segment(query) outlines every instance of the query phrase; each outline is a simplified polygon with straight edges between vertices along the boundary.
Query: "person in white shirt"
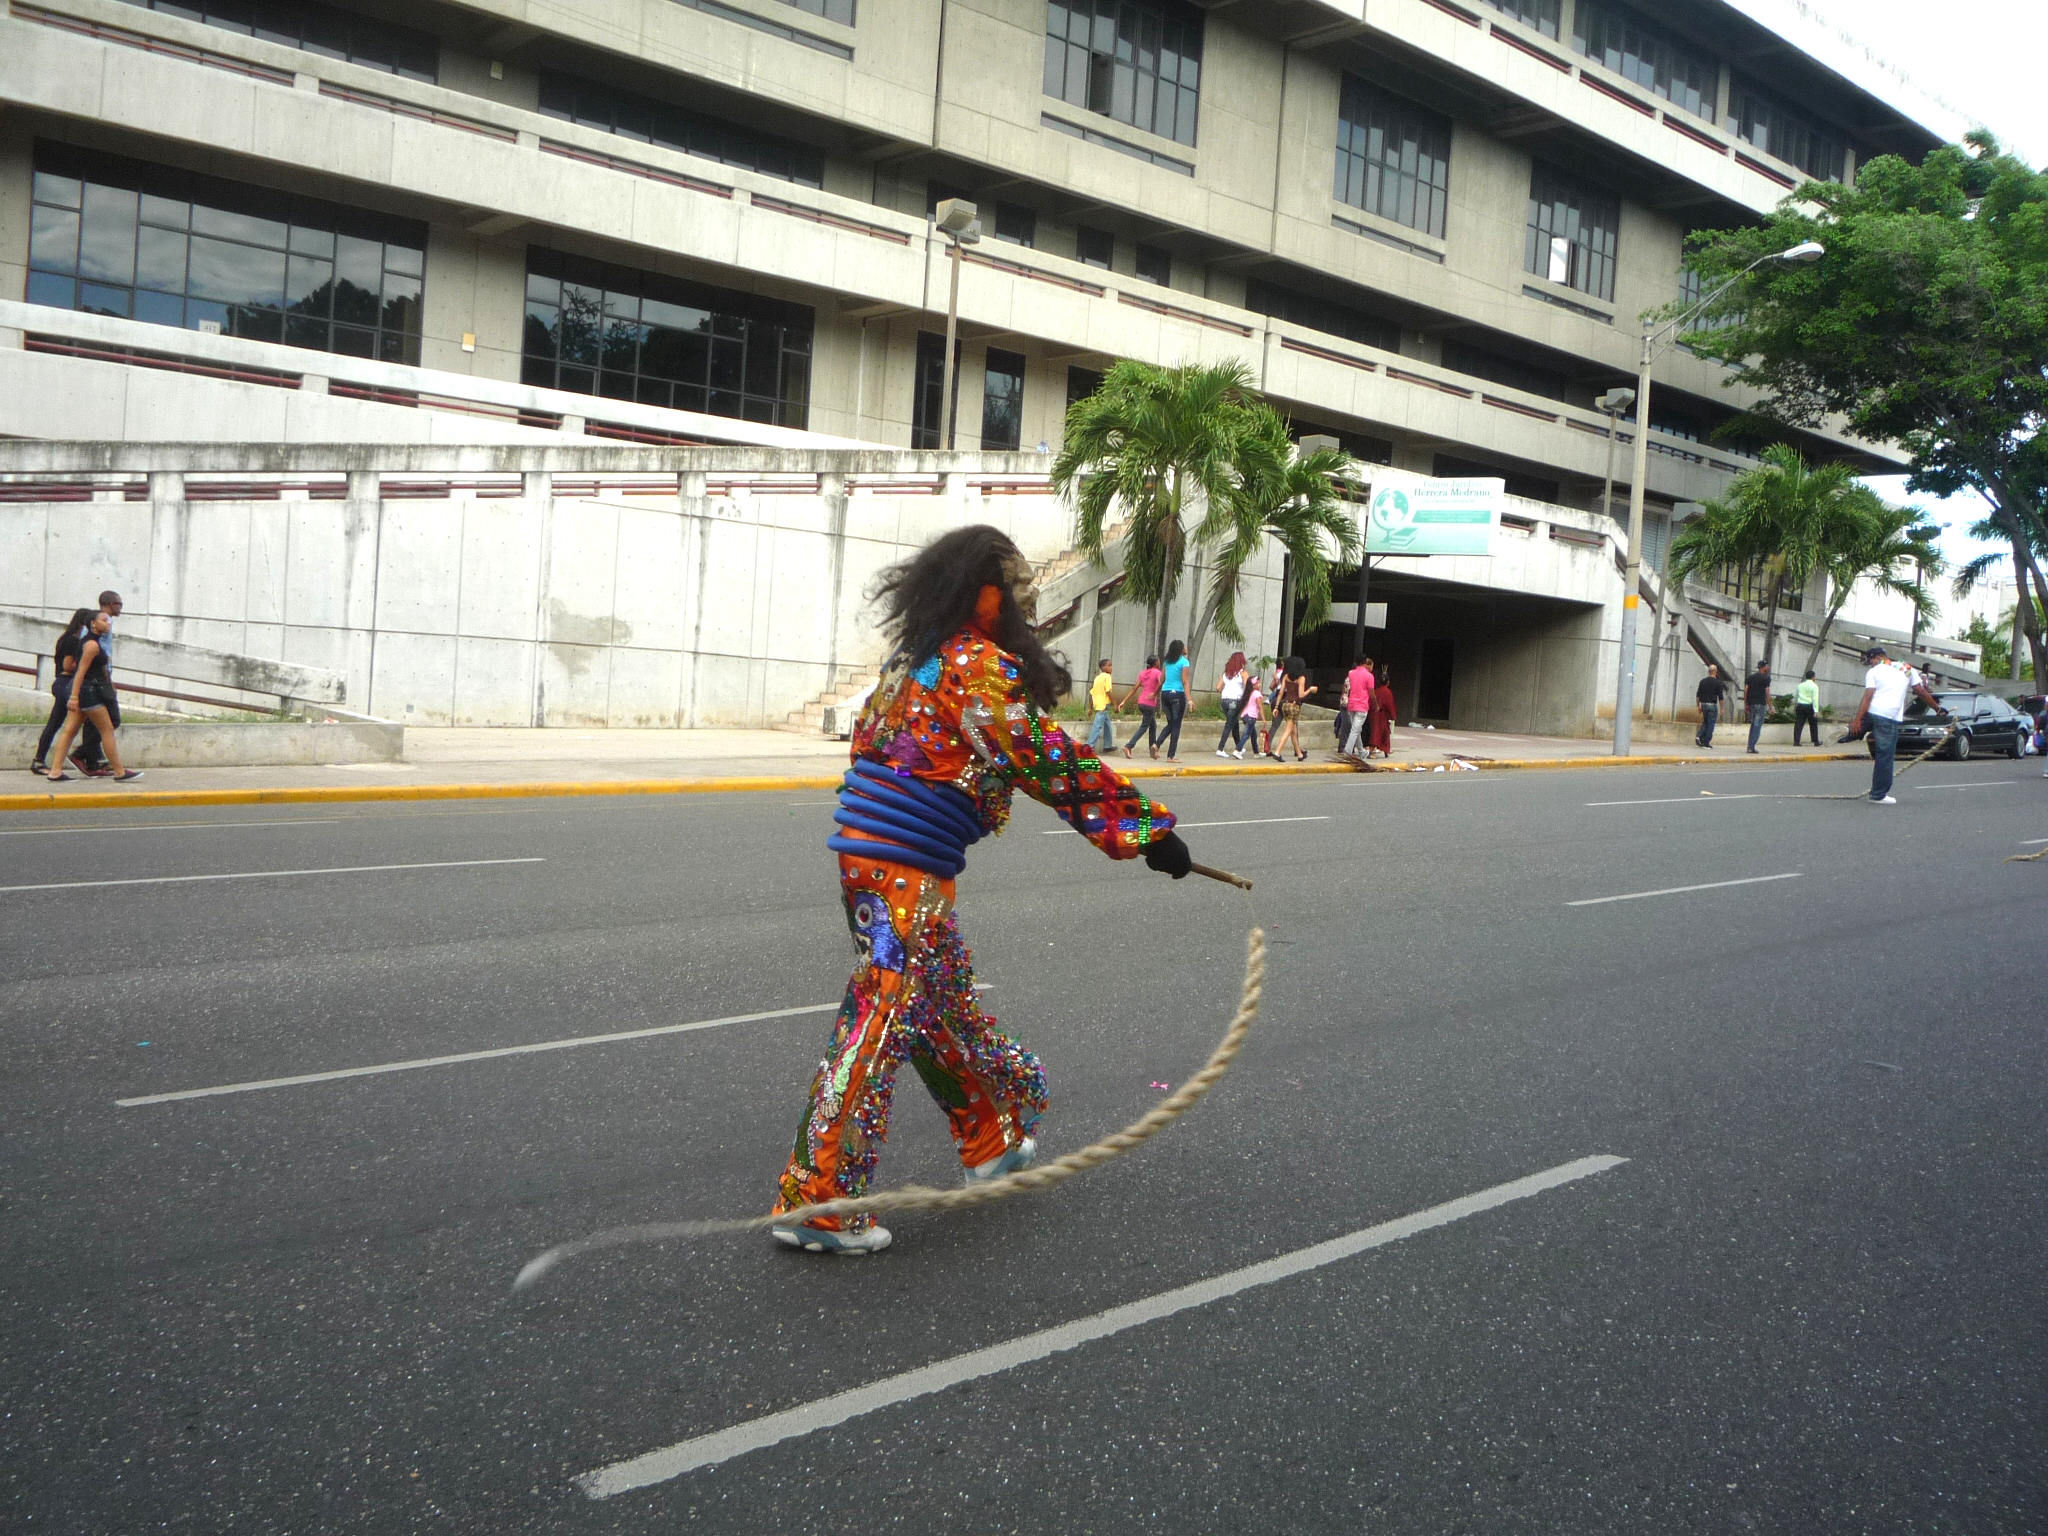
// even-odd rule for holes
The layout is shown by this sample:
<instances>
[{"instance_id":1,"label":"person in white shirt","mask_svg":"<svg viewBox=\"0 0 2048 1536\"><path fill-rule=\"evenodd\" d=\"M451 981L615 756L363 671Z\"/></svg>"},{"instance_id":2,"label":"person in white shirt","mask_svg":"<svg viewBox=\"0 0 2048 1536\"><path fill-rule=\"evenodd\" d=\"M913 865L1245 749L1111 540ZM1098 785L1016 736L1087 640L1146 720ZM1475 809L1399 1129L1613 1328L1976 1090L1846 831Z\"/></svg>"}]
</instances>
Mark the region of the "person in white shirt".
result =
<instances>
[{"instance_id":1,"label":"person in white shirt","mask_svg":"<svg viewBox=\"0 0 2048 1536\"><path fill-rule=\"evenodd\" d=\"M1892 660L1883 646L1871 646L1862 655L1867 666L1866 685L1850 725L1850 737L1861 735L1867 723L1871 746L1873 773L1869 799L1874 804L1897 804L1890 792L1894 778L1895 756L1900 724L1909 696L1915 693L1945 719L1947 715L1918 673Z\"/></svg>"}]
</instances>

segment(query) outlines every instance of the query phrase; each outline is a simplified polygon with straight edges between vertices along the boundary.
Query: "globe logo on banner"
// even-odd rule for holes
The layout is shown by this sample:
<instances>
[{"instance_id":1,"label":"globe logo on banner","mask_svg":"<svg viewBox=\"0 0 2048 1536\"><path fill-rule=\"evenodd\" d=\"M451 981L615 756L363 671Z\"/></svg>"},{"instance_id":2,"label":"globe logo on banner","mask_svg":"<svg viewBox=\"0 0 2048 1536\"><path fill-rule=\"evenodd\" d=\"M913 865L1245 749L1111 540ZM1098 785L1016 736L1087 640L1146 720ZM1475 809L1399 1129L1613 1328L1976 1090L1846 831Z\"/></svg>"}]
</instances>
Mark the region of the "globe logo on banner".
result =
<instances>
[{"instance_id":1,"label":"globe logo on banner","mask_svg":"<svg viewBox=\"0 0 2048 1536\"><path fill-rule=\"evenodd\" d=\"M1391 550L1405 550L1416 539L1415 512L1409 497L1403 490L1390 487L1379 491L1371 503L1370 518L1376 537L1373 541L1376 546Z\"/></svg>"}]
</instances>

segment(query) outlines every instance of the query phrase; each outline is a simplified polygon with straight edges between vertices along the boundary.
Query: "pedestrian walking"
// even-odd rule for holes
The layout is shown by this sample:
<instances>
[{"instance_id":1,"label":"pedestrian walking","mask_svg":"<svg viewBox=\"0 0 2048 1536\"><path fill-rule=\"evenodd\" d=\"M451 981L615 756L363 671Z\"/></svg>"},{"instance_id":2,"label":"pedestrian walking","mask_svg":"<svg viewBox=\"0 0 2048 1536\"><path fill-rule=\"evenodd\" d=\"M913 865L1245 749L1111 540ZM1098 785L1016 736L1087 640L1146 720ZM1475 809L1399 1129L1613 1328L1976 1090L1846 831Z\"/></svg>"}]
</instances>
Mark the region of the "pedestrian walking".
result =
<instances>
[{"instance_id":1,"label":"pedestrian walking","mask_svg":"<svg viewBox=\"0 0 2048 1536\"><path fill-rule=\"evenodd\" d=\"M1300 657L1289 656L1284 663L1284 675L1276 711L1277 721L1267 755L1283 760L1283 747L1291 748L1296 761L1305 760L1308 754L1300 745L1299 726L1302 702L1317 691L1315 685L1306 683L1306 665Z\"/></svg>"},{"instance_id":2,"label":"pedestrian walking","mask_svg":"<svg viewBox=\"0 0 2048 1536\"><path fill-rule=\"evenodd\" d=\"M1744 702L1748 734L1747 754L1757 755L1760 736L1770 705L1770 664L1766 658L1744 681Z\"/></svg>"},{"instance_id":3,"label":"pedestrian walking","mask_svg":"<svg viewBox=\"0 0 2048 1536\"><path fill-rule=\"evenodd\" d=\"M1396 710L1395 697L1387 674L1378 674L1369 716L1367 756L1376 750L1383 759L1391 756L1391 726Z\"/></svg>"},{"instance_id":4,"label":"pedestrian walking","mask_svg":"<svg viewBox=\"0 0 2048 1536\"><path fill-rule=\"evenodd\" d=\"M1093 713L1085 745L1091 750L1108 751L1115 747L1113 723L1111 714L1113 686L1111 659L1102 658L1097 673L1090 683L1089 698Z\"/></svg>"},{"instance_id":5,"label":"pedestrian walking","mask_svg":"<svg viewBox=\"0 0 2048 1536\"><path fill-rule=\"evenodd\" d=\"M115 782L130 782L143 776L141 771L125 767L117 743L118 700L112 679L112 617L104 608L90 615L88 634L81 648L75 678L67 703L67 716L49 760L56 765L45 770L50 782L64 782L70 777L62 771L70 744L87 722L96 726L111 765Z\"/></svg>"},{"instance_id":6,"label":"pedestrian walking","mask_svg":"<svg viewBox=\"0 0 2048 1536\"><path fill-rule=\"evenodd\" d=\"M1819 692L1815 672L1809 669L1795 689L1794 746L1800 745L1802 729L1810 729L1812 744L1817 747L1821 744L1819 729L1820 722L1818 710Z\"/></svg>"},{"instance_id":7,"label":"pedestrian walking","mask_svg":"<svg viewBox=\"0 0 2048 1536\"><path fill-rule=\"evenodd\" d=\"M1133 757L1133 749L1141 737L1146 740L1151 757L1157 759L1159 734L1157 721L1160 689L1164 675L1157 655L1148 657L1135 685L1116 706L1119 711L1128 706L1135 696L1140 713L1140 724L1122 750L1126 758Z\"/></svg>"},{"instance_id":8,"label":"pedestrian walking","mask_svg":"<svg viewBox=\"0 0 2048 1536\"><path fill-rule=\"evenodd\" d=\"M1219 757L1229 755L1229 749L1236 748L1237 756L1242 756L1241 726L1244 697L1252 678L1243 651L1234 651L1227 660L1217 688L1223 714L1223 727L1216 753Z\"/></svg>"},{"instance_id":9,"label":"pedestrian walking","mask_svg":"<svg viewBox=\"0 0 2048 1536\"><path fill-rule=\"evenodd\" d=\"M74 612L53 648L52 706L35 748L30 771L37 774L45 774L49 748L67 719L70 694L74 685L80 655L97 609L83 608ZM100 776L108 770L95 766L103 760L97 726L88 720L82 729L79 749L70 762L88 776Z\"/></svg>"},{"instance_id":10,"label":"pedestrian walking","mask_svg":"<svg viewBox=\"0 0 2048 1536\"><path fill-rule=\"evenodd\" d=\"M1894 777L1896 749L1901 720L1910 694L1917 694L1943 721L1950 718L1917 672L1891 660L1884 646L1871 646L1862 655L1868 667L1863 693L1850 726L1851 737L1862 734L1867 722L1873 769L1869 800L1874 804L1897 804L1890 792Z\"/></svg>"},{"instance_id":11,"label":"pedestrian walking","mask_svg":"<svg viewBox=\"0 0 2048 1536\"><path fill-rule=\"evenodd\" d=\"M1357 756L1365 739L1375 686L1372 657L1362 656L1347 675L1345 686L1346 731L1342 739L1341 749L1346 755Z\"/></svg>"},{"instance_id":12,"label":"pedestrian walking","mask_svg":"<svg viewBox=\"0 0 2048 1536\"><path fill-rule=\"evenodd\" d=\"M1717 666L1710 663L1696 690L1696 699L1700 714L1700 724L1695 743L1701 748L1711 748L1720 708L1728 692L1728 685L1720 676Z\"/></svg>"},{"instance_id":13,"label":"pedestrian walking","mask_svg":"<svg viewBox=\"0 0 2048 1536\"><path fill-rule=\"evenodd\" d=\"M1265 755L1272 755L1272 739L1278 727L1278 705L1286 684L1285 658L1276 658L1262 689L1265 734L1263 746L1255 742L1255 749Z\"/></svg>"},{"instance_id":14,"label":"pedestrian walking","mask_svg":"<svg viewBox=\"0 0 2048 1536\"><path fill-rule=\"evenodd\" d=\"M1171 813L1071 741L1046 715L1070 685L1065 668L1033 634L1033 567L998 529L984 525L957 529L883 575L877 594L894 647L852 731L852 760L827 845L837 857L836 879L856 953L847 991L811 1085L776 1192L774 1213L866 1193L887 1133L896 1072L908 1060L945 1115L965 1182L985 1183L1033 1164L1047 1092L1042 1064L984 1013L955 911L956 885L970 846L1005 826L1015 790L1044 802L1100 852L1181 879L1193 868ZM864 1255L889 1247L891 1232L862 1214L776 1222L774 1240L810 1253Z\"/></svg>"},{"instance_id":15,"label":"pedestrian walking","mask_svg":"<svg viewBox=\"0 0 2048 1536\"><path fill-rule=\"evenodd\" d=\"M1260 751L1259 729L1264 705L1263 695L1257 675L1248 670L1246 688L1241 711L1241 723L1243 727L1243 739L1232 755L1237 759L1243 759L1247 745L1256 753Z\"/></svg>"},{"instance_id":16,"label":"pedestrian walking","mask_svg":"<svg viewBox=\"0 0 2048 1536\"><path fill-rule=\"evenodd\" d=\"M1161 734L1166 750L1166 761L1176 762L1182 726L1188 705L1187 676L1192 661L1183 642L1177 639L1170 642L1166 655L1160 692L1160 702L1165 721Z\"/></svg>"}]
</instances>

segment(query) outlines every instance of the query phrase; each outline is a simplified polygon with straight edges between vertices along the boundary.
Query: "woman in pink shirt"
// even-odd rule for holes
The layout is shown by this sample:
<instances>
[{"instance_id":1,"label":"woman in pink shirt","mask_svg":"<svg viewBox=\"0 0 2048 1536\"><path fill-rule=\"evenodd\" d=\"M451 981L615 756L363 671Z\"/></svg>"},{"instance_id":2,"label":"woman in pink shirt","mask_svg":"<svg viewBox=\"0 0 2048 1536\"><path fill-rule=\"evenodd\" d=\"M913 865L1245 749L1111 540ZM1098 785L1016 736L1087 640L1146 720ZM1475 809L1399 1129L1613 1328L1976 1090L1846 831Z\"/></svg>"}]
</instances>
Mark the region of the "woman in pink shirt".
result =
<instances>
[{"instance_id":1,"label":"woman in pink shirt","mask_svg":"<svg viewBox=\"0 0 2048 1536\"><path fill-rule=\"evenodd\" d=\"M1146 738L1151 757L1157 758L1160 735L1157 722L1160 693L1164 675L1157 655L1149 657L1134 686L1117 706L1119 710L1128 706L1135 695L1142 719L1129 741L1122 749L1127 759L1133 756L1133 748L1141 737Z\"/></svg>"},{"instance_id":2,"label":"woman in pink shirt","mask_svg":"<svg viewBox=\"0 0 2048 1536\"><path fill-rule=\"evenodd\" d=\"M1371 656L1363 656L1346 677L1346 707L1349 717L1348 730L1341 750L1348 755L1357 755L1366 730L1376 683Z\"/></svg>"}]
</instances>

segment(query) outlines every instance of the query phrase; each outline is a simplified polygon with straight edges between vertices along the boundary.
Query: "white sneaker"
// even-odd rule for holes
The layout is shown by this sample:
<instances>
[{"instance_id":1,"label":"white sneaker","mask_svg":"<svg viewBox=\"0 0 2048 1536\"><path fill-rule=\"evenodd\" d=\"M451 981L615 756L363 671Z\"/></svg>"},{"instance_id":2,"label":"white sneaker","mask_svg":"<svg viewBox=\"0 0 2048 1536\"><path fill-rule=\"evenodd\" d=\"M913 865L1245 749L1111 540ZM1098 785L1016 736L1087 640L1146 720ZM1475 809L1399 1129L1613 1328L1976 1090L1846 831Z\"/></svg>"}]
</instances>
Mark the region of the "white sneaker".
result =
<instances>
[{"instance_id":1,"label":"white sneaker","mask_svg":"<svg viewBox=\"0 0 2048 1536\"><path fill-rule=\"evenodd\" d=\"M1026 1136L1004 1153L969 1168L963 1168L963 1182L969 1185L986 1183L1031 1166L1035 1161L1037 1146L1034 1138Z\"/></svg>"},{"instance_id":2,"label":"white sneaker","mask_svg":"<svg viewBox=\"0 0 2048 1536\"><path fill-rule=\"evenodd\" d=\"M1241 761L1244 757L1244 750L1240 748L1231 753L1233 757ZM2044 777L2048 777L2048 773L2044 773Z\"/></svg>"},{"instance_id":3,"label":"white sneaker","mask_svg":"<svg viewBox=\"0 0 2048 1536\"><path fill-rule=\"evenodd\" d=\"M1228 756L1226 749L1219 747L1215 753L1219 758Z\"/></svg>"},{"instance_id":4,"label":"white sneaker","mask_svg":"<svg viewBox=\"0 0 2048 1536\"><path fill-rule=\"evenodd\" d=\"M1895 796L1887 795L1881 799L1872 799L1870 803L1881 805L1896 805L1898 802Z\"/></svg>"},{"instance_id":5,"label":"white sneaker","mask_svg":"<svg viewBox=\"0 0 2048 1536\"><path fill-rule=\"evenodd\" d=\"M770 1227L771 1235L779 1242L808 1252L850 1256L864 1256L887 1249L892 1240L892 1233L878 1224L871 1224L863 1231L856 1233L801 1224Z\"/></svg>"}]
</instances>

